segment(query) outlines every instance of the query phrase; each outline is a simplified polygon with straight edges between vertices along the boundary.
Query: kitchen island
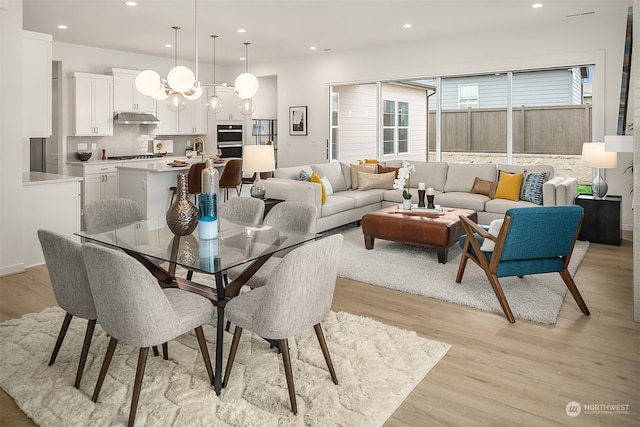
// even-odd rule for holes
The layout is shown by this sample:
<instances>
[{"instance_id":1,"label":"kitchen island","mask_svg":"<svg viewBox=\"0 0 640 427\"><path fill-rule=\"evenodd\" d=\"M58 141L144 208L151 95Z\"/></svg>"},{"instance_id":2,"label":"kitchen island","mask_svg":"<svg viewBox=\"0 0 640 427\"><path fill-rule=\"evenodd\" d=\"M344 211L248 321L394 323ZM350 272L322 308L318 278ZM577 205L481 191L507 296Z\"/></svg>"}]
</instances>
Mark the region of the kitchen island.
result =
<instances>
[{"instance_id":1,"label":"kitchen island","mask_svg":"<svg viewBox=\"0 0 640 427\"><path fill-rule=\"evenodd\" d=\"M177 174L186 174L191 164L196 163L201 159L193 159L183 166L174 166L167 164L171 162L155 162L126 164L117 166L119 191L118 192L119 197L132 199L139 204L146 219L165 215L169 207L172 194L169 188L177 185ZM226 162L214 164L221 175Z\"/></svg>"}]
</instances>

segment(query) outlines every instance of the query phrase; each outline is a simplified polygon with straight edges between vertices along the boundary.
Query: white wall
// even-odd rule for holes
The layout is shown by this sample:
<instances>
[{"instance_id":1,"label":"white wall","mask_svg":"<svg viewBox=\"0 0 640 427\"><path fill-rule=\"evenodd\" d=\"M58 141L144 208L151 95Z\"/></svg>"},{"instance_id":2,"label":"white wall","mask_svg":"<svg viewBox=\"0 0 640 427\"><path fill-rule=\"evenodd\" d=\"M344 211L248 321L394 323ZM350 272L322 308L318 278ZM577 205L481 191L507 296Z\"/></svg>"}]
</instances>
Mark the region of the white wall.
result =
<instances>
[{"instance_id":1,"label":"white wall","mask_svg":"<svg viewBox=\"0 0 640 427\"><path fill-rule=\"evenodd\" d=\"M23 152L28 152L28 139L22 137L22 0L11 0L0 4L0 167L0 275L8 274L22 270L24 261L22 255L22 184Z\"/></svg>"}]
</instances>

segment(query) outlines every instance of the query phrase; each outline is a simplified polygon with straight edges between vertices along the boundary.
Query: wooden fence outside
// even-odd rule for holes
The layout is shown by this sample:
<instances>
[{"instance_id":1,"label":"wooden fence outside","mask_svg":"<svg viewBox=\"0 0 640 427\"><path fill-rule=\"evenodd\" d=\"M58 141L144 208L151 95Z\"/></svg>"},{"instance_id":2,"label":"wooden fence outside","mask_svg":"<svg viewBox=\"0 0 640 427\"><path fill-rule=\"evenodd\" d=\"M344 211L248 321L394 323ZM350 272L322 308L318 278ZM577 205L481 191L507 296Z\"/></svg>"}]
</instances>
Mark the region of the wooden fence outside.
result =
<instances>
[{"instance_id":1,"label":"wooden fence outside","mask_svg":"<svg viewBox=\"0 0 640 427\"><path fill-rule=\"evenodd\" d=\"M564 154L581 154L582 143L591 141L592 117L591 105L578 105L543 107L525 107L513 108L513 153ZM507 117L506 107L501 109L483 109L447 110L442 112L442 151L453 152L469 152L506 153ZM435 150L435 112L430 112L429 117L429 151Z\"/></svg>"}]
</instances>

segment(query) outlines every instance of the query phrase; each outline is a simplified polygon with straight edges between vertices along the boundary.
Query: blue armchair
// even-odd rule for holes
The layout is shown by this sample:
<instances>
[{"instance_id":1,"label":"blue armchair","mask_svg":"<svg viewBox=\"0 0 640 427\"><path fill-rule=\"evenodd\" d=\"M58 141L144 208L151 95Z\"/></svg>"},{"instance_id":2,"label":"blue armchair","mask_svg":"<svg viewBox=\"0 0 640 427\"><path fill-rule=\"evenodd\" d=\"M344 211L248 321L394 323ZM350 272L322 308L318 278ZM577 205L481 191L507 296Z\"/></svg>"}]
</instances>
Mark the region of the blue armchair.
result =
<instances>
[{"instance_id":1,"label":"blue armchair","mask_svg":"<svg viewBox=\"0 0 640 427\"><path fill-rule=\"evenodd\" d=\"M506 277L558 272L580 308L585 315L591 315L571 275L567 269L584 216L582 206L553 206L529 208L515 208L507 210L502 226L496 236L464 217L459 217L466 233L460 238L459 245L463 250L456 279L456 283L461 283L467 260L471 260L483 269L508 320L513 324L515 320L501 286L499 278ZM486 238L495 243L493 250L480 250Z\"/></svg>"}]
</instances>

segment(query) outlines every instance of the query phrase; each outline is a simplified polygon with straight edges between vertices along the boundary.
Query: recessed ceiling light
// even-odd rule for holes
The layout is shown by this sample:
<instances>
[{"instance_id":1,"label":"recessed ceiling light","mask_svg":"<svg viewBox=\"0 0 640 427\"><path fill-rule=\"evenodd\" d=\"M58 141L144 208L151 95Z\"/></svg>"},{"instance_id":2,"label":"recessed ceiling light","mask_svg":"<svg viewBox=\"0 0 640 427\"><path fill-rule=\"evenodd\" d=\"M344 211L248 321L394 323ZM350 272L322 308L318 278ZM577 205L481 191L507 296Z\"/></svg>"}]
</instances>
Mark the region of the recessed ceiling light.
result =
<instances>
[{"instance_id":1,"label":"recessed ceiling light","mask_svg":"<svg viewBox=\"0 0 640 427\"><path fill-rule=\"evenodd\" d=\"M238 58L241 60L239 61L246 61L246 59L247 58L243 57Z\"/></svg>"},{"instance_id":2,"label":"recessed ceiling light","mask_svg":"<svg viewBox=\"0 0 640 427\"><path fill-rule=\"evenodd\" d=\"M62 24L58 25L57 26L58 29L62 29L63 30L69 28L66 25Z\"/></svg>"},{"instance_id":3,"label":"recessed ceiling light","mask_svg":"<svg viewBox=\"0 0 640 427\"><path fill-rule=\"evenodd\" d=\"M405 23L403 26L403 28L411 28L412 26L413 25L409 23Z\"/></svg>"},{"instance_id":4,"label":"recessed ceiling light","mask_svg":"<svg viewBox=\"0 0 640 427\"><path fill-rule=\"evenodd\" d=\"M246 30L241 28L236 31L239 33L246 33Z\"/></svg>"},{"instance_id":5,"label":"recessed ceiling light","mask_svg":"<svg viewBox=\"0 0 640 427\"><path fill-rule=\"evenodd\" d=\"M124 3L126 6L133 7L137 6L137 3L134 1L125 1Z\"/></svg>"},{"instance_id":6,"label":"recessed ceiling light","mask_svg":"<svg viewBox=\"0 0 640 427\"><path fill-rule=\"evenodd\" d=\"M311 50L315 50L318 48L315 46L310 46L309 49Z\"/></svg>"},{"instance_id":7,"label":"recessed ceiling light","mask_svg":"<svg viewBox=\"0 0 640 427\"><path fill-rule=\"evenodd\" d=\"M532 6L530 7L535 9L543 7L543 4L541 3L535 3L531 5Z\"/></svg>"},{"instance_id":8,"label":"recessed ceiling light","mask_svg":"<svg viewBox=\"0 0 640 427\"><path fill-rule=\"evenodd\" d=\"M173 45L168 43L168 44L163 45L167 48L172 48L173 46Z\"/></svg>"}]
</instances>

